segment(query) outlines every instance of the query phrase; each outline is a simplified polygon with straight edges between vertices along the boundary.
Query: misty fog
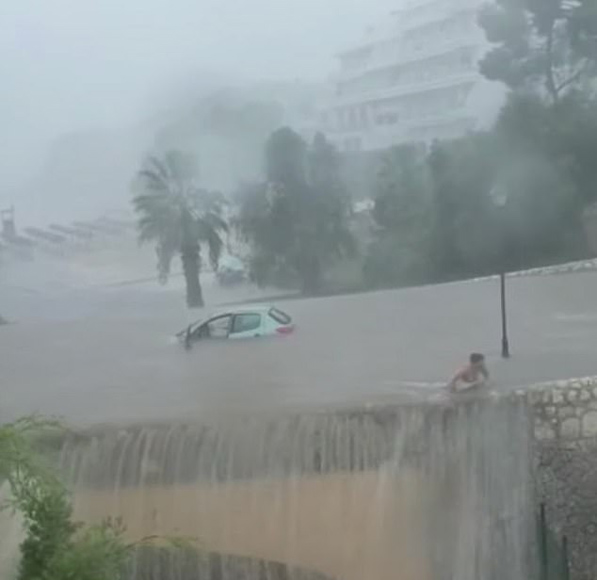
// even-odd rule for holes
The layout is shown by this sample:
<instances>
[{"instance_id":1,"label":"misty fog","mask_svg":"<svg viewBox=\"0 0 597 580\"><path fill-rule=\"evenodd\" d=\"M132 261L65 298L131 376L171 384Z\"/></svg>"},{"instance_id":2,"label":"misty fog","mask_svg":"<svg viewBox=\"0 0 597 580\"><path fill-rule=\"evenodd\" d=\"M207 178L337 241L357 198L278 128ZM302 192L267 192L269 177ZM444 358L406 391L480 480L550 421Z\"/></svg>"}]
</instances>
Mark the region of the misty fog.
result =
<instances>
[{"instance_id":1,"label":"misty fog","mask_svg":"<svg viewBox=\"0 0 597 580\"><path fill-rule=\"evenodd\" d=\"M6 0L0 10L0 122L3 128L0 136L2 188L0 206L17 205L21 224L46 225L50 220L92 217L103 211L126 206L130 178L144 152L151 147L154 134L171 114L181 114L199 98L225 86L242 87L256 81L324 82L332 69L335 53L361 36L366 24L380 17L388 8L389 0L363 1L292 2L275 0L256 0L249 5L238 1L192 0L129 2L59 0L50 3L33 0Z\"/></svg>"},{"instance_id":2,"label":"misty fog","mask_svg":"<svg viewBox=\"0 0 597 580\"><path fill-rule=\"evenodd\" d=\"M208 580L477 579L590 578L597 567L595 532L597 424L597 0L7 0L0 2L0 577L24 580L182 578Z\"/></svg>"}]
</instances>

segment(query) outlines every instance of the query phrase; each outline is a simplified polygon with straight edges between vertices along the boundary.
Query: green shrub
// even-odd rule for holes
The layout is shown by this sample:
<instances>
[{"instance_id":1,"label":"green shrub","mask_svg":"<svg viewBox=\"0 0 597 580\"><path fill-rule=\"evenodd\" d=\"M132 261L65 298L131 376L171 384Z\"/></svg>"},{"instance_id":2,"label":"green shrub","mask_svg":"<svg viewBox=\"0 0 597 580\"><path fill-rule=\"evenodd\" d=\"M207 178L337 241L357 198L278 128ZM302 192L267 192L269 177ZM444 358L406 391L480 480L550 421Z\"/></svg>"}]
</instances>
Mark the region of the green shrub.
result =
<instances>
[{"instance_id":1,"label":"green shrub","mask_svg":"<svg viewBox=\"0 0 597 580\"><path fill-rule=\"evenodd\" d=\"M57 425L32 419L26 419L0 427L0 474L8 482L12 496L9 503L1 507L19 512L23 518L25 538L21 545L21 559L16 580L120 580L125 577L126 563L137 546L125 543L123 535L124 529L120 522L107 521L98 526L84 526L74 521L71 504L65 488L53 471L35 450L35 439Z\"/></svg>"}]
</instances>

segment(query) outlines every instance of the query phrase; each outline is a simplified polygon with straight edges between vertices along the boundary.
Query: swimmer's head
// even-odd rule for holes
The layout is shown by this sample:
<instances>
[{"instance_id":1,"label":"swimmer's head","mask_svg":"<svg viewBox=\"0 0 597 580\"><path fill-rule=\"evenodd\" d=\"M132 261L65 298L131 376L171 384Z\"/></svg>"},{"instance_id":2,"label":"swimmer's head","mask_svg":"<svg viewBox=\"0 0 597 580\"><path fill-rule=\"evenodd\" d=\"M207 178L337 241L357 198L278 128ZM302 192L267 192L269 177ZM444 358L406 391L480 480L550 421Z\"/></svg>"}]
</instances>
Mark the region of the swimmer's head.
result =
<instances>
[{"instance_id":1,"label":"swimmer's head","mask_svg":"<svg viewBox=\"0 0 597 580\"><path fill-rule=\"evenodd\" d=\"M483 354L479 353L472 353L469 358L469 359L471 366L480 367L484 365L485 363L485 357Z\"/></svg>"}]
</instances>

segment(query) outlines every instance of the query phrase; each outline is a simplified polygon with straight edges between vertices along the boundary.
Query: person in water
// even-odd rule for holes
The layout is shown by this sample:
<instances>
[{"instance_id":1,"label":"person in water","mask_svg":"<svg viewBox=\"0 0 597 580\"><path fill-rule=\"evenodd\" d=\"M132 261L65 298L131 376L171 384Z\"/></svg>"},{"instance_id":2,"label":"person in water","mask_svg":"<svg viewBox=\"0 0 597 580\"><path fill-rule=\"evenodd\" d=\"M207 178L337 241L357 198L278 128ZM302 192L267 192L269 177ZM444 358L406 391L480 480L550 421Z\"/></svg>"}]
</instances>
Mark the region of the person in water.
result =
<instances>
[{"instance_id":1,"label":"person in water","mask_svg":"<svg viewBox=\"0 0 597 580\"><path fill-rule=\"evenodd\" d=\"M478 353L472 353L469 358L469 363L457 373L449 384L448 389L452 392L468 391L468 390L483 386L489 378L489 374L485 362L485 355Z\"/></svg>"}]
</instances>

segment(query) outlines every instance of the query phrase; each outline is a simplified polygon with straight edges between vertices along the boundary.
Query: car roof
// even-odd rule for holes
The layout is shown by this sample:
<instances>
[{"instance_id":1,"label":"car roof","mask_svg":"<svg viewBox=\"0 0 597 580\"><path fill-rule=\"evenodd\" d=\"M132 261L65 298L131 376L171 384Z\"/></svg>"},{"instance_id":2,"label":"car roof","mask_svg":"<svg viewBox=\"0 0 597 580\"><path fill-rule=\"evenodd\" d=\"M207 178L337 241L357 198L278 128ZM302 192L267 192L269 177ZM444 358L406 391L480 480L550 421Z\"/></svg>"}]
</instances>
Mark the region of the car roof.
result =
<instances>
[{"instance_id":1,"label":"car roof","mask_svg":"<svg viewBox=\"0 0 597 580\"><path fill-rule=\"evenodd\" d=\"M255 313L266 314L274 307L271 305L256 305L254 306L242 306L216 311L210 314L209 318L213 318L218 316L222 316L232 314Z\"/></svg>"}]
</instances>

